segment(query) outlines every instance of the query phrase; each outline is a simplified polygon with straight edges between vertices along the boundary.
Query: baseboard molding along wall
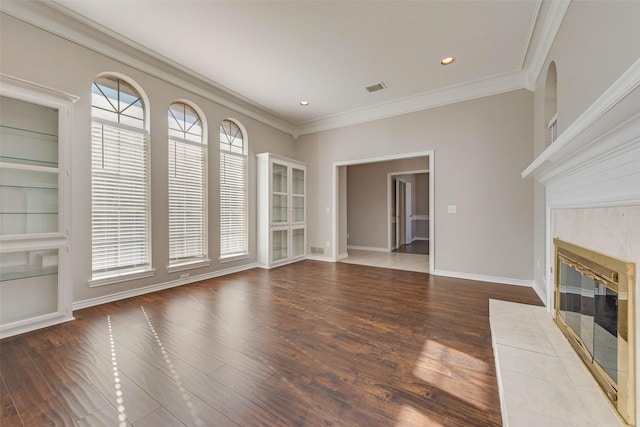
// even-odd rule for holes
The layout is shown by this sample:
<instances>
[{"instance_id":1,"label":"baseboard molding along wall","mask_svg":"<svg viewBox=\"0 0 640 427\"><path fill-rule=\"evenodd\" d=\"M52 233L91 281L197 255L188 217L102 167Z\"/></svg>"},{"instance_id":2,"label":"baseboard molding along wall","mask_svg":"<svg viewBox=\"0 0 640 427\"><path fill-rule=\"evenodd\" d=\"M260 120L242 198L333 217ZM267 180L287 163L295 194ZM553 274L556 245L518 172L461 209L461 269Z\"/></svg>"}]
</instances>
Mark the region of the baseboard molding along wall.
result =
<instances>
[{"instance_id":1,"label":"baseboard molding along wall","mask_svg":"<svg viewBox=\"0 0 640 427\"><path fill-rule=\"evenodd\" d=\"M210 273L192 276L182 279L178 279L162 283L134 289L128 291L120 292L100 297L74 302L72 306L73 311L125 299L150 293L162 290L184 285L200 281L218 277L258 267L256 262L247 265L215 271Z\"/></svg>"},{"instance_id":2,"label":"baseboard molding along wall","mask_svg":"<svg viewBox=\"0 0 640 427\"><path fill-rule=\"evenodd\" d=\"M531 287L539 294L535 288L535 284L533 280L527 280L492 276L480 275L466 273L454 272L436 269L432 274L440 276L480 281L519 286Z\"/></svg>"},{"instance_id":3,"label":"baseboard molding along wall","mask_svg":"<svg viewBox=\"0 0 640 427\"><path fill-rule=\"evenodd\" d=\"M375 247L357 246L348 245L346 249L361 250L371 251L380 252L389 252L388 248Z\"/></svg>"}]
</instances>

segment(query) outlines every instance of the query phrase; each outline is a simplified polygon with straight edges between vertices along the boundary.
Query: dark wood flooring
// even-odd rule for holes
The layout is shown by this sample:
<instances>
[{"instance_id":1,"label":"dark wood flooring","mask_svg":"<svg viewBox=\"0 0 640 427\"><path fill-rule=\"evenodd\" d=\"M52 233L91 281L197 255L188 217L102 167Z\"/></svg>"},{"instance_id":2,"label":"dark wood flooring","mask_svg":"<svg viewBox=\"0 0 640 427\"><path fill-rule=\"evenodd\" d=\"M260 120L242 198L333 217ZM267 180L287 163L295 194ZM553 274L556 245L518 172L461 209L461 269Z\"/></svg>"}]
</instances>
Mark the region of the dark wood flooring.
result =
<instances>
[{"instance_id":1,"label":"dark wood flooring","mask_svg":"<svg viewBox=\"0 0 640 427\"><path fill-rule=\"evenodd\" d=\"M537 295L528 288L438 277L427 274L345 264L304 261L268 271L257 269L78 311L74 321L0 341L0 426L219 426L501 426L501 417L488 317L488 300L492 298L540 305Z\"/></svg>"},{"instance_id":2,"label":"dark wood flooring","mask_svg":"<svg viewBox=\"0 0 640 427\"><path fill-rule=\"evenodd\" d=\"M398 248L392 251L395 252L416 254L429 255L429 241L423 240L417 240L409 244L402 245Z\"/></svg>"}]
</instances>

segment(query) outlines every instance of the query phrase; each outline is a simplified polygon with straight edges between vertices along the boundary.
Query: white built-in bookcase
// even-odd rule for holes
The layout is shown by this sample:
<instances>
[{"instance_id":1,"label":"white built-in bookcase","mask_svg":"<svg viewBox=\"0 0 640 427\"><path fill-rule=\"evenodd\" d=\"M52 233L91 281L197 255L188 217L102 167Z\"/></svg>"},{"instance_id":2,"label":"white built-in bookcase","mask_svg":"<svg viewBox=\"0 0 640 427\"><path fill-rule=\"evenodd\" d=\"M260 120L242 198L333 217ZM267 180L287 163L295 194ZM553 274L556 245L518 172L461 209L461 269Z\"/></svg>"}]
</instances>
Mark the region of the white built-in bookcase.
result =
<instances>
[{"instance_id":1,"label":"white built-in bookcase","mask_svg":"<svg viewBox=\"0 0 640 427\"><path fill-rule=\"evenodd\" d=\"M71 255L70 250L70 179L69 148L73 104L78 98L74 96L0 74L0 338L55 324L72 319Z\"/></svg>"}]
</instances>

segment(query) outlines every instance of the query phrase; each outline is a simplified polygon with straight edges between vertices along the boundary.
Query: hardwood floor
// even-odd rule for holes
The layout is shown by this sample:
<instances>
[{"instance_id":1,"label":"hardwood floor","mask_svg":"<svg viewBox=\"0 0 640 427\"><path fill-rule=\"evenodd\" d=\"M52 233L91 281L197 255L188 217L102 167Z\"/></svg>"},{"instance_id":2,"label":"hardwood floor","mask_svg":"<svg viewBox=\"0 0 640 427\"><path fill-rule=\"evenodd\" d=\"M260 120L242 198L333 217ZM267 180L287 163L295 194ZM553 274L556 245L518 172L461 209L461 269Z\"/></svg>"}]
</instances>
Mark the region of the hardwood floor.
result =
<instances>
[{"instance_id":1,"label":"hardwood floor","mask_svg":"<svg viewBox=\"0 0 640 427\"><path fill-rule=\"evenodd\" d=\"M407 253L416 254L429 255L429 240L417 240L409 244L402 245L392 252Z\"/></svg>"},{"instance_id":2,"label":"hardwood floor","mask_svg":"<svg viewBox=\"0 0 640 427\"><path fill-rule=\"evenodd\" d=\"M488 316L488 299L492 298L540 305L538 297L529 288L453 279L418 273L338 263L305 261L271 270L257 269L78 311L74 321L0 341L1 427L28 425L133 426L319 425L398 426L500 426L501 419Z\"/></svg>"}]
</instances>

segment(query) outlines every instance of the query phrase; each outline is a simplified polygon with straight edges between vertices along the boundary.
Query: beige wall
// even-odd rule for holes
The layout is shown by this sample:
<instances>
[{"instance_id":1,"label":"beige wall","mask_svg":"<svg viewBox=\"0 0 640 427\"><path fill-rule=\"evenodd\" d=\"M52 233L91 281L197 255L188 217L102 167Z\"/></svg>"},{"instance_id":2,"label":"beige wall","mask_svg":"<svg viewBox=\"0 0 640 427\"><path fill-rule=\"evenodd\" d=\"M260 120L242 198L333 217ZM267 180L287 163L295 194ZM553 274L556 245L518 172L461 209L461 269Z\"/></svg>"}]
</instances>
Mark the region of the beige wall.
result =
<instances>
[{"instance_id":1,"label":"beige wall","mask_svg":"<svg viewBox=\"0 0 640 427\"><path fill-rule=\"evenodd\" d=\"M350 236L347 243L351 246L355 246L388 249L388 174L429 169L428 157L419 157L411 159L377 162L358 165L351 165L347 167L347 206L339 205L339 212L346 210L347 214L347 231ZM417 198L414 176L405 176L406 180L412 183L412 197L415 202Z\"/></svg>"},{"instance_id":2,"label":"beige wall","mask_svg":"<svg viewBox=\"0 0 640 427\"><path fill-rule=\"evenodd\" d=\"M249 200L256 200L255 153L270 151L289 157L293 157L293 138L284 133L140 71L5 15L1 13L0 36L2 42L0 65L1 72L18 78L80 96L80 100L75 104L72 134L72 219L73 297L76 302L177 279L181 273L168 274L166 268L168 263L167 128L167 108L175 99L189 99L203 110L209 126L209 250L212 263L210 267L190 270L191 275L203 274L232 267L255 262L256 240L256 219L255 204L251 204L249 217L250 231L249 246L252 258L240 262L221 264L217 262L219 249L218 201L219 163L217 126L223 119L231 117L237 119L245 126L248 135L250 172ZM90 173L90 113L91 85L96 75L106 72L117 72L125 75L141 86L149 98L151 135L152 266L157 270L153 277L145 279L92 288L87 283L91 276Z\"/></svg>"},{"instance_id":3,"label":"beige wall","mask_svg":"<svg viewBox=\"0 0 640 427\"><path fill-rule=\"evenodd\" d=\"M435 170L431 177L435 183L435 266L437 270L523 280L532 280L533 212L533 181L522 181L519 174L530 162L533 155L533 97L530 91L520 90L381 120L302 136L296 143L296 157L309 164L309 216L309 244L316 246L332 239L332 214L326 210L332 206L333 163L434 150ZM458 214L447 214L447 205L458 205Z\"/></svg>"},{"instance_id":4,"label":"beige wall","mask_svg":"<svg viewBox=\"0 0 640 427\"><path fill-rule=\"evenodd\" d=\"M554 60L557 70L557 89L558 133L562 133L633 63L640 57L640 1L613 2L609 1L573 1L570 5L549 54L537 80L534 98L534 152L536 156L544 150L544 135L546 128L544 107L545 97L545 85L549 64ZM545 240L546 216L544 187L537 183L535 190L535 252L534 256L535 280L544 289L546 268L545 263Z\"/></svg>"}]
</instances>

